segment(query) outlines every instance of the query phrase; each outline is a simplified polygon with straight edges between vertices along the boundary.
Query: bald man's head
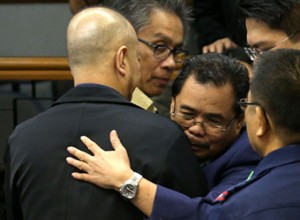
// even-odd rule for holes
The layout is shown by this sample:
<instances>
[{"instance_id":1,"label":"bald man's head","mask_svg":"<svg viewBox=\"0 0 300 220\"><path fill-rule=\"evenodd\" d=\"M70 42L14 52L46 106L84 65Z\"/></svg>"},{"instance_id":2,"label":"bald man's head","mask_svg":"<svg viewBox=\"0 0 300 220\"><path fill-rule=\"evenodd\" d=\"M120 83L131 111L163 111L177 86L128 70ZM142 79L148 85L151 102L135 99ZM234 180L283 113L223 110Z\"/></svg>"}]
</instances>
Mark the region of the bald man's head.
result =
<instances>
[{"instance_id":1,"label":"bald man's head","mask_svg":"<svg viewBox=\"0 0 300 220\"><path fill-rule=\"evenodd\" d=\"M69 64L72 69L77 67L92 66L102 63L103 64L111 59L117 49L122 45L131 46L137 42L137 38L134 30L128 21L123 16L112 10L102 7L97 7L84 10L73 17L68 27L67 40L67 45Z\"/></svg>"},{"instance_id":2,"label":"bald man's head","mask_svg":"<svg viewBox=\"0 0 300 220\"><path fill-rule=\"evenodd\" d=\"M140 79L139 49L137 36L131 24L122 16L113 10L102 7L95 7L86 9L74 16L69 25L67 37L67 44L69 64L74 80L75 85L86 83L93 83L105 85L113 88L130 100L132 93Z\"/></svg>"}]
</instances>

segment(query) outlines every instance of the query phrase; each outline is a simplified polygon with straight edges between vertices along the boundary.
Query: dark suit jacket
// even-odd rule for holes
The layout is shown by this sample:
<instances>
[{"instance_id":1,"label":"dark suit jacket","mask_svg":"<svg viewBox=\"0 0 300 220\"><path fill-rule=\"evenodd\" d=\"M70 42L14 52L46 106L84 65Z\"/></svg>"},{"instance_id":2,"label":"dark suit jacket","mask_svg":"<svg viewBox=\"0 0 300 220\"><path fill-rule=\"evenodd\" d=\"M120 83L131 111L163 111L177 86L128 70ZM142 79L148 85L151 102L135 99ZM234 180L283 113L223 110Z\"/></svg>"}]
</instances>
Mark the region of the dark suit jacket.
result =
<instances>
[{"instance_id":1,"label":"dark suit jacket","mask_svg":"<svg viewBox=\"0 0 300 220\"><path fill-rule=\"evenodd\" d=\"M229 193L224 193L225 199L220 202L214 202L208 199L199 198L191 199L176 192L167 189L163 187L158 187L154 208L152 214L151 219L155 220L159 219L170 220L223 220L298 220L300 215L300 193L299 189L300 183L300 144L292 144L284 147L272 152L262 159L254 171L254 176L248 181L239 184L226 191Z\"/></svg>"},{"instance_id":2,"label":"dark suit jacket","mask_svg":"<svg viewBox=\"0 0 300 220\"><path fill-rule=\"evenodd\" d=\"M143 110L131 103L110 87L89 84L75 87L62 97L47 111L19 125L11 135L5 161L8 169L6 176L6 192L8 207L9 219L42 220L93 220L97 219L114 220L120 219L125 220L142 219L142 214L129 202L122 199L118 193L112 190L103 190L91 184L74 180L70 173L75 170L64 161L68 154L66 150L66 146L75 146L82 150L88 151L80 141L80 135L87 135L106 150L112 150L108 135L113 128L117 131L122 142L126 146L130 159L132 169L141 174L148 179L191 196L203 195L205 191L203 179L195 158L189 146L187 139L178 125L166 118Z\"/></svg>"},{"instance_id":3,"label":"dark suit jacket","mask_svg":"<svg viewBox=\"0 0 300 220\"><path fill-rule=\"evenodd\" d=\"M205 196L213 199L225 190L234 185L244 180L248 177L250 173L257 165L261 159L261 158L252 148L249 142L248 136L245 127L241 130L241 134L231 147L224 153L216 159L212 161L203 168L204 173L207 180L209 191L208 195Z\"/></svg>"},{"instance_id":4,"label":"dark suit jacket","mask_svg":"<svg viewBox=\"0 0 300 220\"><path fill-rule=\"evenodd\" d=\"M6 220L5 206L4 201L4 191L3 187L4 183L4 171L0 171L0 220Z\"/></svg>"}]
</instances>

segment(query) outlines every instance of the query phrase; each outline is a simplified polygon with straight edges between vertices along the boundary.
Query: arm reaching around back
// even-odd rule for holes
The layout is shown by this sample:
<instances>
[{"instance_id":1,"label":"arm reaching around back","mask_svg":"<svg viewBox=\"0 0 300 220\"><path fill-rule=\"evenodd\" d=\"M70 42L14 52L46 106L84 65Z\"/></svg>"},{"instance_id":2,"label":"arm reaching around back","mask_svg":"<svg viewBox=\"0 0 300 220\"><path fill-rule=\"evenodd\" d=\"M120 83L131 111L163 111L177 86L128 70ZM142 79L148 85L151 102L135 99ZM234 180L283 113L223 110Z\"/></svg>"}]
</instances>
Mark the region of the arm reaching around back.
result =
<instances>
[{"instance_id":1,"label":"arm reaching around back","mask_svg":"<svg viewBox=\"0 0 300 220\"><path fill-rule=\"evenodd\" d=\"M85 172L86 173L81 173L75 172L71 175L76 179L92 183L102 188L109 189L113 189L119 192L121 185L133 175L133 172L130 167L130 164L126 149L124 148L119 139L116 131L111 131L110 138L114 151L104 151L95 143L86 137L81 137L82 141L93 154L93 156L74 147L67 147L68 152L77 158L67 157L66 159L67 163ZM137 194L135 198L130 201L146 215L150 217L152 210L157 188L157 185L143 178L142 179L139 184Z\"/></svg>"}]
</instances>

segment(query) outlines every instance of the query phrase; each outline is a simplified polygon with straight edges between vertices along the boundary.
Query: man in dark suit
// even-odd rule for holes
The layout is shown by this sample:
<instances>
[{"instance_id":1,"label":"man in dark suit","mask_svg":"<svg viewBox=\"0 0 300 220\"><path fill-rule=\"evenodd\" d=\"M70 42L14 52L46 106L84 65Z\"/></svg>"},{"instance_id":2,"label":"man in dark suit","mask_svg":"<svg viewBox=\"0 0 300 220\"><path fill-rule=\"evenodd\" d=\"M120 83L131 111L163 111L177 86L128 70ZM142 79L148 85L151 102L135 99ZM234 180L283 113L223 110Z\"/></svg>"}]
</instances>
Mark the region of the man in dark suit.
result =
<instances>
[{"instance_id":1,"label":"man in dark suit","mask_svg":"<svg viewBox=\"0 0 300 220\"><path fill-rule=\"evenodd\" d=\"M86 149L79 141L80 135L89 135L108 150L112 149L108 138L102 138L109 135L110 130L116 129L126 145L134 169L148 179L193 197L199 195L204 194L205 190L201 173L197 166L197 162L180 127L166 118L147 112L131 103L129 100L136 85L140 78L139 59L140 55L137 37L134 30L127 20L114 11L104 8L91 8L83 11L74 16L68 28L67 43L69 64L76 86L63 96L47 111L19 125L10 137L5 160L7 168L5 190L9 219L39 220L68 219L72 220L93 219L129 219L143 219L143 214L117 193L99 189L90 184L74 181L70 173L75 170L64 162L67 155L66 146L73 145ZM137 181L139 177L131 181Z\"/></svg>"}]
</instances>

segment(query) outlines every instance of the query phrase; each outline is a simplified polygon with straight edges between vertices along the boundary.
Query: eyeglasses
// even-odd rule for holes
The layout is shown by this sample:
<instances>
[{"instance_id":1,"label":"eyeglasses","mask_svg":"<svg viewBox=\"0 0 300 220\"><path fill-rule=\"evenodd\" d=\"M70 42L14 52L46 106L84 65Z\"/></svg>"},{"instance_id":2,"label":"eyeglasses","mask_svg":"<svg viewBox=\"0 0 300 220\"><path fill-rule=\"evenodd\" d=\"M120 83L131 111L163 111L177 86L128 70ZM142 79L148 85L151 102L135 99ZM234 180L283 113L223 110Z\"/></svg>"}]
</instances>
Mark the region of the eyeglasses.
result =
<instances>
[{"instance_id":1,"label":"eyeglasses","mask_svg":"<svg viewBox=\"0 0 300 220\"><path fill-rule=\"evenodd\" d=\"M174 48L172 49L164 45L158 45L144 40L139 38L138 40L148 46L153 48L154 52L153 55L158 59L163 60L170 56L172 54L173 54L174 60L177 63L183 63L183 62L188 55L188 51L184 50L180 48Z\"/></svg>"},{"instance_id":2,"label":"eyeglasses","mask_svg":"<svg viewBox=\"0 0 300 220\"><path fill-rule=\"evenodd\" d=\"M273 49L284 42L294 37L296 34L300 32L300 31L297 31L295 32L284 39L280 41L272 46L267 50L265 50L263 51L257 48L251 47L244 47L244 50L246 54L247 54L251 61L253 61L260 55L265 52Z\"/></svg>"},{"instance_id":3,"label":"eyeglasses","mask_svg":"<svg viewBox=\"0 0 300 220\"><path fill-rule=\"evenodd\" d=\"M194 116L186 115L185 114L172 112L172 116L174 116L175 121L180 125L184 127L189 128L198 124L205 132L205 133L217 136L220 135L224 134L232 123L237 117L239 115L237 115L232 119L225 125L220 125L212 122L206 121L200 121L202 122L196 121L196 119Z\"/></svg>"},{"instance_id":4,"label":"eyeglasses","mask_svg":"<svg viewBox=\"0 0 300 220\"><path fill-rule=\"evenodd\" d=\"M248 102L248 99L246 98L242 98L238 103L238 105L240 105L242 111L245 112L246 109L248 105L252 105L261 106L258 102Z\"/></svg>"}]
</instances>

